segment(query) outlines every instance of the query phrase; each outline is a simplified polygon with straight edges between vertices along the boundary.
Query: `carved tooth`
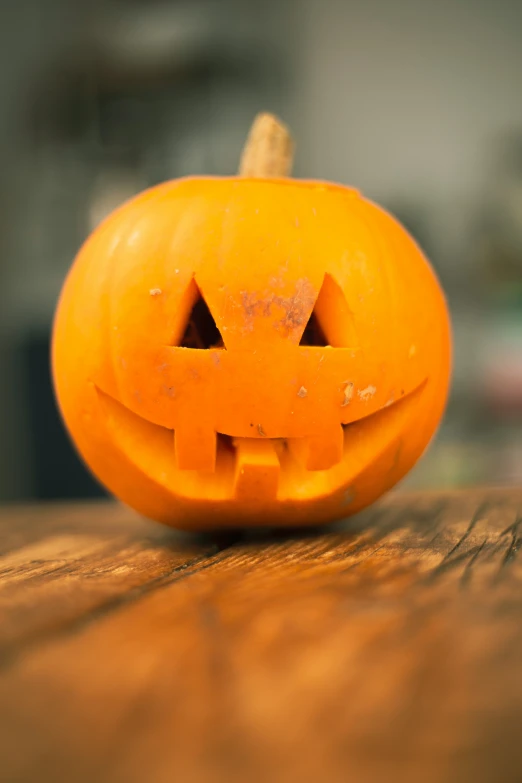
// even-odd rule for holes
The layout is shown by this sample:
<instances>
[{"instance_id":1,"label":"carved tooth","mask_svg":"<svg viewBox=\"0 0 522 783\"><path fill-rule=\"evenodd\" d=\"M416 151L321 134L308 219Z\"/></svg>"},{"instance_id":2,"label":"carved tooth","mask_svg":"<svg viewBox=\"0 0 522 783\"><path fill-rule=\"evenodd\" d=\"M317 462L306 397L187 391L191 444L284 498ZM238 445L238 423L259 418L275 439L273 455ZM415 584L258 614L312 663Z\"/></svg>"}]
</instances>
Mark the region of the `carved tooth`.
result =
<instances>
[{"instance_id":1,"label":"carved tooth","mask_svg":"<svg viewBox=\"0 0 522 783\"><path fill-rule=\"evenodd\" d=\"M314 471L326 470L335 466L341 461L343 455L344 439L344 432L342 426L338 425L332 429L320 434L301 439L292 439L289 443L290 448L297 459L304 464L307 470Z\"/></svg>"},{"instance_id":2,"label":"carved tooth","mask_svg":"<svg viewBox=\"0 0 522 783\"><path fill-rule=\"evenodd\" d=\"M175 429L174 438L175 456L177 468L181 470L191 470L211 472L215 472L217 447L217 434L208 428L192 426L188 427L181 426Z\"/></svg>"},{"instance_id":3,"label":"carved tooth","mask_svg":"<svg viewBox=\"0 0 522 783\"><path fill-rule=\"evenodd\" d=\"M275 499L279 482L280 465L276 449L273 442L267 440L244 438L239 438L235 440L236 454L236 470L234 484L234 493L235 497L247 500L255 500L259 501Z\"/></svg>"}]
</instances>

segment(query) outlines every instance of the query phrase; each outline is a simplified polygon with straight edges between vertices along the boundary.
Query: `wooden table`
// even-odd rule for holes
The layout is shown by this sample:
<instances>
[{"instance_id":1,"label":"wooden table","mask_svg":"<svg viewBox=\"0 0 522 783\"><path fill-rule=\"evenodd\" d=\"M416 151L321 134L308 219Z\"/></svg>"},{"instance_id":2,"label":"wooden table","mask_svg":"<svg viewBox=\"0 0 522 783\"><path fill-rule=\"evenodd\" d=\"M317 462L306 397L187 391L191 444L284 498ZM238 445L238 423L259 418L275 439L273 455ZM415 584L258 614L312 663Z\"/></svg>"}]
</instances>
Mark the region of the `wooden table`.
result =
<instances>
[{"instance_id":1,"label":"wooden table","mask_svg":"<svg viewBox=\"0 0 522 783\"><path fill-rule=\"evenodd\" d=\"M0 603L0 780L12 782L159 783L264 781L346 783L417 781L520 783L522 779L522 564L518 553L522 541L522 490L392 495L368 513L325 532L213 538L190 538L143 520L113 504L4 509L1 515Z\"/></svg>"}]
</instances>

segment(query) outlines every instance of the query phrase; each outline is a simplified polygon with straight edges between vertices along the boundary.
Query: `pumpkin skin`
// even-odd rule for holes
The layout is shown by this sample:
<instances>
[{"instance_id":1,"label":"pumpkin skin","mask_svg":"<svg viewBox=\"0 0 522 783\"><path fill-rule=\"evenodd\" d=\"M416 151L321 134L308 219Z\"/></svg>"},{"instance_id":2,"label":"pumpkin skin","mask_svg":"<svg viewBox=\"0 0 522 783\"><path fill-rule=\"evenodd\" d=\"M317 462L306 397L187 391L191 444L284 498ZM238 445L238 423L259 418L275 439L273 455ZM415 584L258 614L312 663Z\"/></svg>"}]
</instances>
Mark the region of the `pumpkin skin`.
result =
<instances>
[{"instance_id":1,"label":"pumpkin skin","mask_svg":"<svg viewBox=\"0 0 522 783\"><path fill-rule=\"evenodd\" d=\"M450 371L450 326L444 297L431 267L402 225L353 189L320 182L232 177L180 179L149 189L115 211L92 234L78 254L62 290L54 322L52 360L56 394L63 419L81 456L100 481L115 495L143 515L181 529L316 524L342 518L364 508L401 479L421 455L435 431L446 405ZM202 295L222 336L225 347L203 349L179 347L194 301ZM313 310L329 345L299 345Z\"/></svg>"}]
</instances>

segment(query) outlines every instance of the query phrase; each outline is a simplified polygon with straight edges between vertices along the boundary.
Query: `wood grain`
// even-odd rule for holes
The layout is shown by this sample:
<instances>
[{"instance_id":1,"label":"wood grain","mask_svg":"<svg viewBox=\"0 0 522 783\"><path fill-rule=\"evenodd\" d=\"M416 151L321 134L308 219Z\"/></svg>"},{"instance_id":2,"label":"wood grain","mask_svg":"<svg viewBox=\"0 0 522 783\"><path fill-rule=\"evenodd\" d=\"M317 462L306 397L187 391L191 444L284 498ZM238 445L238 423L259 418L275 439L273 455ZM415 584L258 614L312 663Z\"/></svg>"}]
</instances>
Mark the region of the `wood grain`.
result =
<instances>
[{"instance_id":1,"label":"wood grain","mask_svg":"<svg viewBox=\"0 0 522 783\"><path fill-rule=\"evenodd\" d=\"M111 783L239 781L424 781L519 783L522 779L522 568L519 552L522 541L522 489L436 494L395 494L363 516L317 533L230 535L220 540L187 537L140 519L114 504L3 509L0 519L0 781L69 781Z\"/></svg>"}]
</instances>

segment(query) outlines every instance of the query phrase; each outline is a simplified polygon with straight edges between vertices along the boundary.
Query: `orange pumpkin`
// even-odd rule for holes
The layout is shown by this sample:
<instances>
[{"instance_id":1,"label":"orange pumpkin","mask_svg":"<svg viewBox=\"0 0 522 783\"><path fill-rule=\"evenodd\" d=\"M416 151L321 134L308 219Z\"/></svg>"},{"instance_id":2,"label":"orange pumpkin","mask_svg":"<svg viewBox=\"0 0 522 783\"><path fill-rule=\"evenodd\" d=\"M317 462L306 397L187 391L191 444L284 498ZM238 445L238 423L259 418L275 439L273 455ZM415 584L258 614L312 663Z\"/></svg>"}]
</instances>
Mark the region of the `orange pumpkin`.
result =
<instances>
[{"instance_id":1,"label":"orange pumpkin","mask_svg":"<svg viewBox=\"0 0 522 783\"><path fill-rule=\"evenodd\" d=\"M444 411L450 368L450 330L445 300L432 270L409 234L387 213L350 188L322 182L300 181L280 176L288 165L289 139L274 119L263 115L254 126L239 177L179 179L148 190L121 207L99 226L82 248L66 280L57 309L53 338L53 368L57 397L65 423L84 461L111 492L146 516L186 530L259 525L308 525L340 518L364 508L404 476L425 449Z\"/></svg>"}]
</instances>

